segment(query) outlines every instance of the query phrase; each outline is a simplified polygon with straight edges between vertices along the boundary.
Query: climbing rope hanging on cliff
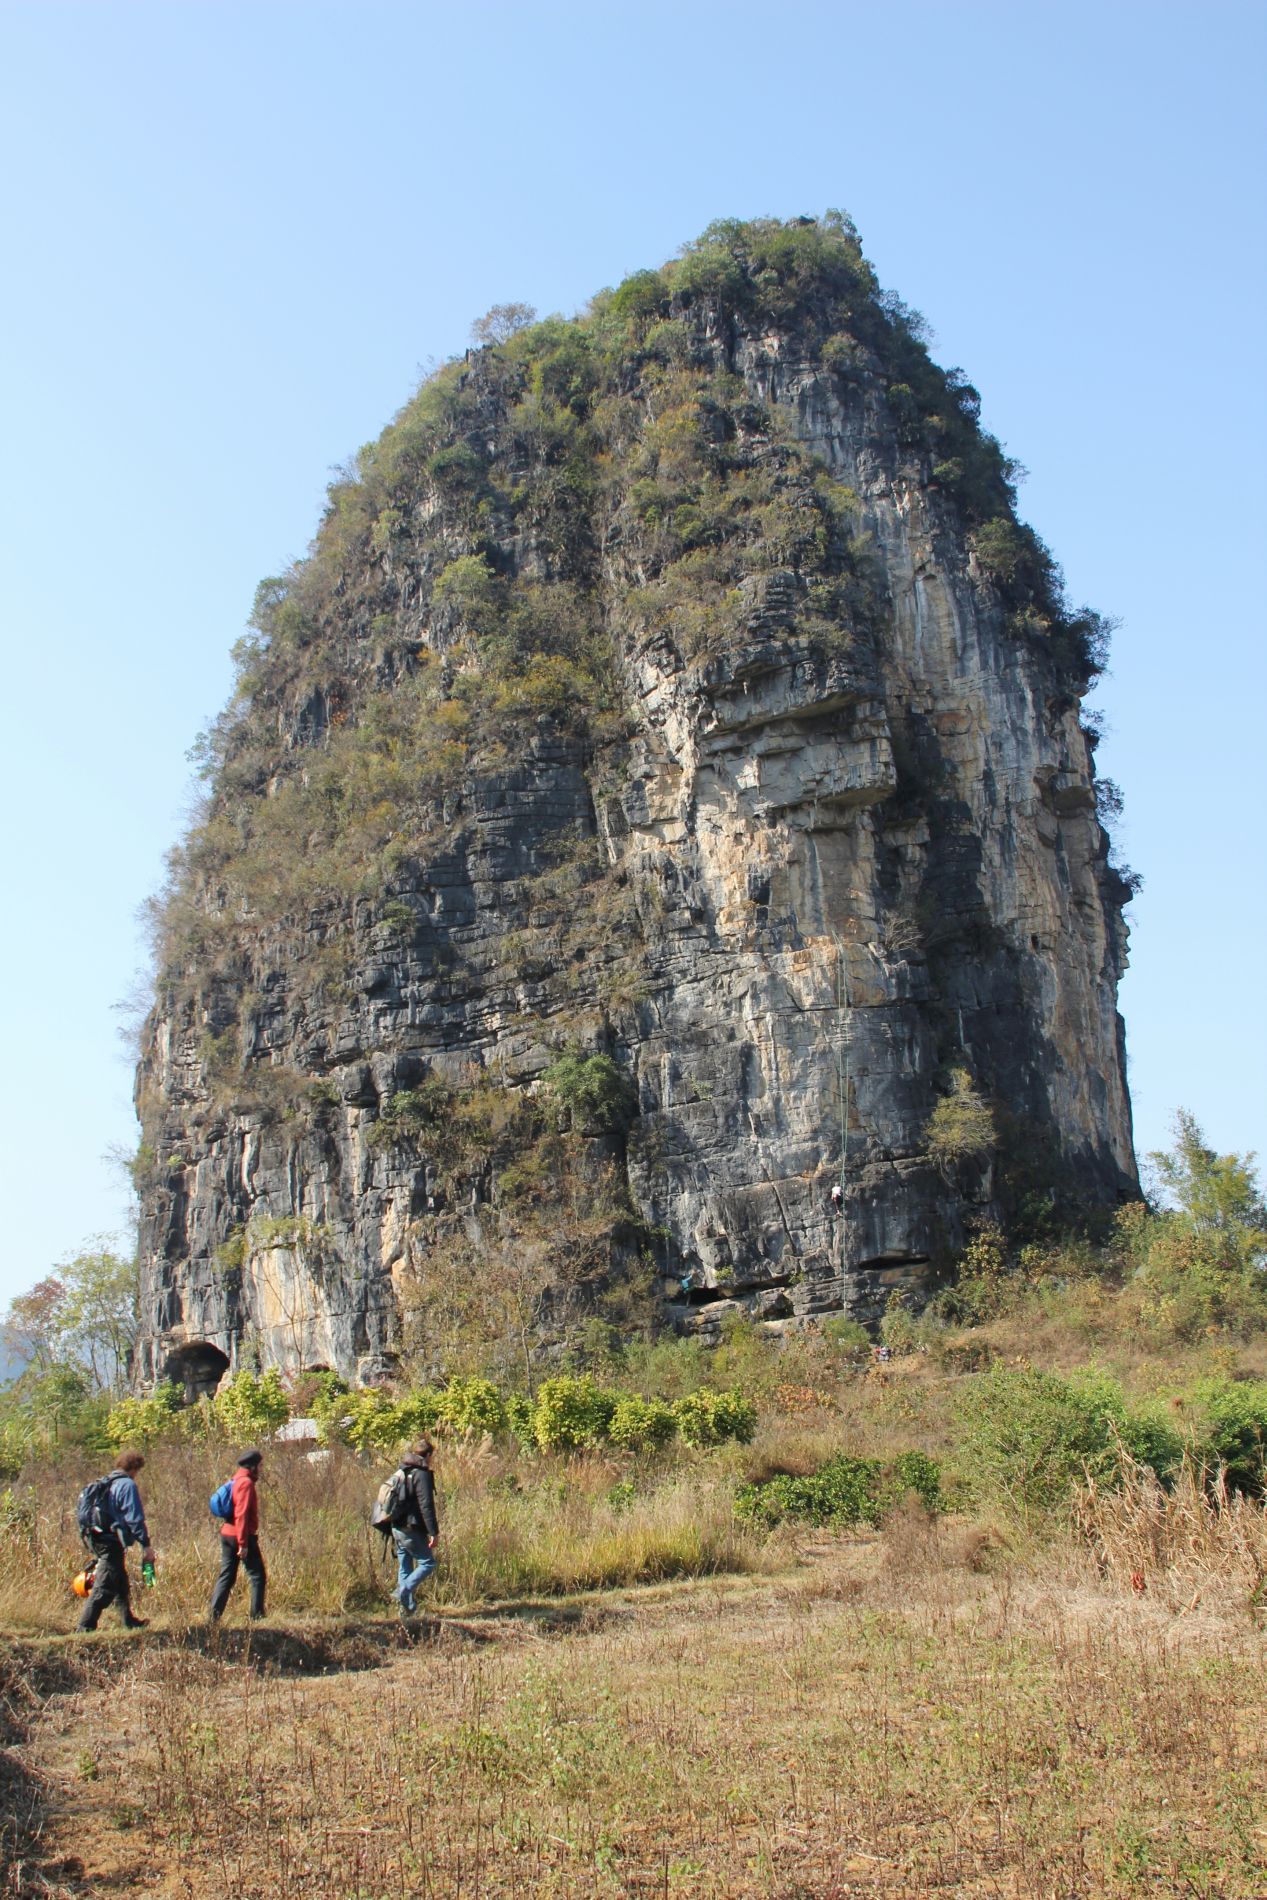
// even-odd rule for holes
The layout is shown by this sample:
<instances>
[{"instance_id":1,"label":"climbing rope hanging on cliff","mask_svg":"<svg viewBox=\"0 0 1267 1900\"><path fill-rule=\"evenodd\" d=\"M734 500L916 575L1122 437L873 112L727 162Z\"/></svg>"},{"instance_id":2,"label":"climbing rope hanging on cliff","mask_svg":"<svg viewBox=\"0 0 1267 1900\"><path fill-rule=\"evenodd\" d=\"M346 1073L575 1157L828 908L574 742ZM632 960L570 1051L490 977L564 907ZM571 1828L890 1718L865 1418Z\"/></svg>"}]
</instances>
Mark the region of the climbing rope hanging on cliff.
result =
<instances>
[{"instance_id":1,"label":"climbing rope hanging on cliff","mask_svg":"<svg viewBox=\"0 0 1267 1900\"><path fill-rule=\"evenodd\" d=\"M848 1112L850 1069L847 1027L848 997L847 970L844 946L834 929L832 935L837 955L836 986L836 1025L835 1034L837 1083L840 1117L840 1156L838 1181L831 1191L833 1211L843 1212L848 1154Z\"/></svg>"}]
</instances>

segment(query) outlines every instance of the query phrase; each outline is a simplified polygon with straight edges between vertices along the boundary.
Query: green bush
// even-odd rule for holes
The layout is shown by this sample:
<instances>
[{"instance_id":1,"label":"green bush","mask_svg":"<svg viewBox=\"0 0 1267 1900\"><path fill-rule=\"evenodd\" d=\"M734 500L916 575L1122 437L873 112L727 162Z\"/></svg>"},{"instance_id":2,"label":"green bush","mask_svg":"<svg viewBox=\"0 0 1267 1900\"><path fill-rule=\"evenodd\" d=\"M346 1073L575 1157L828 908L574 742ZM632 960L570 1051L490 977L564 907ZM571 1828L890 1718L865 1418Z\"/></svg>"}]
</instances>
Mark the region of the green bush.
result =
<instances>
[{"instance_id":1,"label":"green bush","mask_svg":"<svg viewBox=\"0 0 1267 1900\"><path fill-rule=\"evenodd\" d=\"M844 1316L832 1316L823 1322L822 1331L825 1338L844 1355L851 1358L869 1355L872 1343L871 1336L860 1322Z\"/></svg>"},{"instance_id":2,"label":"green bush","mask_svg":"<svg viewBox=\"0 0 1267 1900\"><path fill-rule=\"evenodd\" d=\"M718 1392L702 1389L676 1400L671 1409L683 1442L693 1448L710 1448L732 1439L742 1443L749 1443L755 1433L757 1417L755 1406L738 1391Z\"/></svg>"},{"instance_id":3,"label":"green bush","mask_svg":"<svg viewBox=\"0 0 1267 1900\"><path fill-rule=\"evenodd\" d=\"M957 1068L952 1073L948 1092L938 1100L925 1128L925 1136L930 1157L941 1170L949 1170L964 1162L983 1159L998 1145L993 1112L973 1086L971 1075L966 1069Z\"/></svg>"},{"instance_id":4,"label":"green bush","mask_svg":"<svg viewBox=\"0 0 1267 1900\"><path fill-rule=\"evenodd\" d=\"M936 1461L922 1452L911 1450L900 1454L888 1465L882 1468L875 1495L877 1511L880 1517L913 1494L931 1511L937 1510L941 1503L940 1469Z\"/></svg>"},{"instance_id":5,"label":"green bush","mask_svg":"<svg viewBox=\"0 0 1267 1900\"><path fill-rule=\"evenodd\" d=\"M583 1133L594 1134L626 1129L636 1113L636 1099L632 1086L611 1057L600 1053L586 1057L574 1049L560 1057L544 1071L542 1082L574 1126Z\"/></svg>"},{"instance_id":6,"label":"green bush","mask_svg":"<svg viewBox=\"0 0 1267 1900\"><path fill-rule=\"evenodd\" d=\"M1107 1485L1117 1482L1121 1469L1121 1448L1153 1468L1163 1481L1179 1466L1183 1441L1154 1407L1129 1412L1119 1384L1095 1370L1068 1380L1032 1369L995 1368L965 1380L957 1398L962 1454L970 1486L980 1494L1005 1500L1024 1515L1051 1511L1064 1502L1074 1484L1086 1474Z\"/></svg>"},{"instance_id":7,"label":"green bush","mask_svg":"<svg viewBox=\"0 0 1267 1900\"><path fill-rule=\"evenodd\" d=\"M896 1291L889 1296L879 1329L882 1342L894 1353L900 1355L915 1351L922 1342L923 1337L917 1320L910 1309L907 1297L903 1292Z\"/></svg>"},{"instance_id":8,"label":"green bush","mask_svg":"<svg viewBox=\"0 0 1267 1900\"><path fill-rule=\"evenodd\" d=\"M616 1395L602 1388L588 1375L560 1375L543 1381L538 1391L533 1412L533 1430L536 1443L542 1450L563 1452L596 1448L607 1436L617 1402Z\"/></svg>"},{"instance_id":9,"label":"green bush","mask_svg":"<svg viewBox=\"0 0 1267 1900\"><path fill-rule=\"evenodd\" d=\"M1229 1487L1255 1498L1264 1496L1267 1465L1267 1380L1233 1380L1225 1378L1211 1378L1197 1382L1191 1395L1203 1417L1204 1428L1194 1450L1210 1466L1223 1466Z\"/></svg>"},{"instance_id":10,"label":"green bush","mask_svg":"<svg viewBox=\"0 0 1267 1900\"><path fill-rule=\"evenodd\" d=\"M182 1388L171 1382L162 1382L149 1397L130 1397L122 1400L111 1408L105 1423L104 1434L111 1448L116 1451L128 1446L146 1448L165 1436L173 1433L183 1400Z\"/></svg>"},{"instance_id":11,"label":"green bush","mask_svg":"<svg viewBox=\"0 0 1267 1900\"><path fill-rule=\"evenodd\" d=\"M505 1428L507 1421L505 1400L496 1385L488 1379L473 1376L452 1378L438 1397L437 1422L465 1438L500 1432Z\"/></svg>"},{"instance_id":12,"label":"green bush","mask_svg":"<svg viewBox=\"0 0 1267 1900\"><path fill-rule=\"evenodd\" d=\"M1165 1414L1157 1406L1148 1406L1123 1416L1117 1426L1122 1445L1128 1454L1138 1462L1151 1468L1161 1483L1168 1487L1182 1465L1186 1448L1184 1439Z\"/></svg>"},{"instance_id":13,"label":"green bush","mask_svg":"<svg viewBox=\"0 0 1267 1900\"><path fill-rule=\"evenodd\" d=\"M524 1450L536 1450L537 1444L534 1427L534 1412L532 1400L524 1393L511 1393L505 1401L505 1416L506 1428Z\"/></svg>"},{"instance_id":14,"label":"green bush","mask_svg":"<svg viewBox=\"0 0 1267 1900\"><path fill-rule=\"evenodd\" d=\"M1176 1141L1171 1151L1151 1153L1147 1159L1168 1206L1156 1216L1128 1208L1119 1216L1118 1235L1135 1267L1144 1327L1161 1339L1195 1340L1214 1330L1247 1336L1267 1324L1267 1278L1260 1265L1267 1251L1267 1214L1250 1155L1219 1155L1209 1148L1196 1120L1182 1109L1175 1117Z\"/></svg>"},{"instance_id":15,"label":"green bush","mask_svg":"<svg viewBox=\"0 0 1267 1900\"><path fill-rule=\"evenodd\" d=\"M219 1386L212 1407L216 1422L228 1438L247 1440L270 1433L286 1422L290 1415L290 1405L277 1368L269 1368L260 1377L245 1368Z\"/></svg>"},{"instance_id":16,"label":"green bush","mask_svg":"<svg viewBox=\"0 0 1267 1900\"><path fill-rule=\"evenodd\" d=\"M323 1414L324 1436L348 1443L358 1450L392 1454L409 1441L434 1430L439 1420L441 1395L422 1387L397 1398L384 1388L377 1387L348 1393L334 1399Z\"/></svg>"},{"instance_id":17,"label":"green bush","mask_svg":"<svg viewBox=\"0 0 1267 1900\"><path fill-rule=\"evenodd\" d=\"M629 1395L618 1399L613 1412L608 1434L612 1443L624 1450L639 1453L651 1451L669 1442L676 1434L678 1428L673 1409L662 1400Z\"/></svg>"},{"instance_id":18,"label":"green bush","mask_svg":"<svg viewBox=\"0 0 1267 1900\"><path fill-rule=\"evenodd\" d=\"M667 302L667 288L659 271L646 269L634 273L620 284L612 294L608 308L614 316L639 322L647 320L659 314Z\"/></svg>"},{"instance_id":19,"label":"green bush","mask_svg":"<svg viewBox=\"0 0 1267 1900\"><path fill-rule=\"evenodd\" d=\"M936 1462L920 1452L905 1452L887 1465L878 1459L839 1454L808 1476L778 1475L762 1483L742 1486L736 1493L735 1508L741 1517L769 1528L789 1520L824 1527L841 1527L858 1523L878 1524L887 1512L913 1492L934 1511L940 1504L940 1473Z\"/></svg>"}]
</instances>

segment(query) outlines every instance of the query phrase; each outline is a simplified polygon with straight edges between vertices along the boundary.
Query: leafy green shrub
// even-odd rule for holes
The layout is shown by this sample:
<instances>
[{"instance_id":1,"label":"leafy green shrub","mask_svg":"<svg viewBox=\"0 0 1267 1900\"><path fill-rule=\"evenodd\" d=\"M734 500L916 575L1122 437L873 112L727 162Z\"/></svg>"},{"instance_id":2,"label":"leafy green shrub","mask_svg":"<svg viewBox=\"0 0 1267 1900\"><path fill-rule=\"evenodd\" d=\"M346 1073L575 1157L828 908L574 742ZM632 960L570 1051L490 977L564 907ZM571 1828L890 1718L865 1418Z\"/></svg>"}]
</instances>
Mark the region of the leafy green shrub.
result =
<instances>
[{"instance_id":1,"label":"leafy green shrub","mask_svg":"<svg viewBox=\"0 0 1267 1900\"><path fill-rule=\"evenodd\" d=\"M486 480L486 467L479 455L465 443L455 443L437 451L427 463L427 473L438 488L451 497L477 490Z\"/></svg>"},{"instance_id":2,"label":"leafy green shrub","mask_svg":"<svg viewBox=\"0 0 1267 1900\"><path fill-rule=\"evenodd\" d=\"M1148 1466L1164 1486L1169 1487L1182 1465L1186 1448L1183 1436L1158 1406L1148 1406L1124 1414L1117 1425L1118 1434L1125 1451L1140 1464Z\"/></svg>"},{"instance_id":3,"label":"leafy green shrub","mask_svg":"<svg viewBox=\"0 0 1267 1900\"><path fill-rule=\"evenodd\" d=\"M224 1241L216 1247L213 1256L213 1263L216 1269L223 1273L236 1272L244 1266L247 1255L246 1226L239 1224L233 1227Z\"/></svg>"},{"instance_id":4,"label":"leafy green shrub","mask_svg":"<svg viewBox=\"0 0 1267 1900\"><path fill-rule=\"evenodd\" d=\"M443 1125L453 1108L454 1090L441 1077L428 1077L415 1089L397 1091L383 1101L378 1118L369 1131L367 1139L372 1149L412 1140L424 1133Z\"/></svg>"},{"instance_id":5,"label":"leafy green shrub","mask_svg":"<svg viewBox=\"0 0 1267 1900\"><path fill-rule=\"evenodd\" d=\"M936 1317L950 1322L978 1323L995 1318L1003 1311L1008 1295L1015 1285L1015 1276L1009 1275L1005 1240L1002 1230L992 1223L986 1223L972 1236L960 1257L956 1283L935 1297L930 1306Z\"/></svg>"},{"instance_id":6,"label":"leafy green shrub","mask_svg":"<svg viewBox=\"0 0 1267 1900\"><path fill-rule=\"evenodd\" d=\"M673 1409L662 1400L629 1395L618 1399L613 1412L608 1432L611 1442L622 1449L636 1453L647 1452L668 1443L676 1434L678 1428Z\"/></svg>"},{"instance_id":7,"label":"leafy green shrub","mask_svg":"<svg viewBox=\"0 0 1267 1900\"><path fill-rule=\"evenodd\" d=\"M1139 1209L1121 1210L1117 1237L1136 1266L1141 1318L1147 1330L1162 1339L1196 1339L1216 1329L1246 1336L1267 1323L1267 1278L1260 1265L1267 1254L1267 1212L1250 1155L1219 1155L1209 1148L1196 1119L1181 1109L1175 1117L1176 1142L1170 1151L1151 1153L1147 1158L1167 1207L1154 1217Z\"/></svg>"},{"instance_id":8,"label":"leafy green shrub","mask_svg":"<svg viewBox=\"0 0 1267 1900\"><path fill-rule=\"evenodd\" d=\"M534 1413L532 1401L524 1393L510 1393L505 1402L505 1416L506 1428L524 1450L536 1450L537 1444L534 1427Z\"/></svg>"},{"instance_id":9,"label":"leafy green shrub","mask_svg":"<svg viewBox=\"0 0 1267 1900\"><path fill-rule=\"evenodd\" d=\"M667 289L660 272L648 269L636 272L622 282L613 293L607 307L614 316L636 322L645 321L659 314L667 302Z\"/></svg>"},{"instance_id":10,"label":"leafy green shrub","mask_svg":"<svg viewBox=\"0 0 1267 1900\"><path fill-rule=\"evenodd\" d=\"M626 1129L636 1113L636 1099L632 1086L611 1057L603 1054L585 1056L573 1049L561 1056L546 1069L542 1078L543 1084L575 1127L588 1135Z\"/></svg>"},{"instance_id":11,"label":"leafy green shrub","mask_svg":"<svg viewBox=\"0 0 1267 1900\"><path fill-rule=\"evenodd\" d=\"M911 1312L906 1294L896 1291L889 1296L880 1325L880 1336L883 1344L896 1354L904 1354L916 1351L923 1340L918 1320Z\"/></svg>"},{"instance_id":12,"label":"leafy green shrub","mask_svg":"<svg viewBox=\"0 0 1267 1900\"><path fill-rule=\"evenodd\" d=\"M823 1335L843 1354L851 1358L869 1356L872 1343L871 1336L861 1323L848 1317L836 1315L824 1320L822 1328Z\"/></svg>"},{"instance_id":13,"label":"leafy green shrub","mask_svg":"<svg viewBox=\"0 0 1267 1900\"><path fill-rule=\"evenodd\" d=\"M913 1493L931 1511L937 1510L941 1502L940 1468L935 1460L922 1452L910 1450L900 1454L888 1465L882 1468L875 1495L877 1513L881 1517Z\"/></svg>"},{"instance_id":14,"label":"leafy green shrub","mask_svg":"<svg viewBox=\"0 0 1267 1900\"><path fill-rule=\"evenodd\" d=\"M610 1486L606 1495L607 1502L612 1511L618 1514L628 1510L635 1501L637 1493L635 1483L631 1478L617 1481ZM0 1515L0 1524L2 1524L2 1515Z\"/></svg>"},{"instance_id":15,"label":"leafy green shrub","mask_svg":"<svg viewBox=\"0 0 1267 1900\"><path fill-rule=\"evenodd\" d=\"M924 1130L929 1154L936 1166L944 1170L963 1162L982 1158L992 1152L998 1141L992 1110L975 1088L967 1069L959 1068L952 1071L949 1092L939 1099Z\"/></svg>"},{"instance_id":16,"label":"leafy green shrub","mask_svg":"<svg viewBox=\"0 0 1267 1900\"><path fill-rule=\"evenodd\" d=\"M617 1402L616 1395L602 1388L588 1375L560 1375L543 1381L538 1391L533 1412L533 1430L537 1446L546 1451L571 1451L594 1448L606 1439Z\"/></svg>"},{"instance_id":17,"label":"leafy green shrub","mask_svg":"<svg viewBox=\"0 0 1267 1900\"><path fill-rule=\"evenodd\" d=\"M488 1379L473 1376L452 1378L438 1397L437 1422L465 1438L499 1432L506 1427L506 1404L497 1386Z\"/></svg>"},{"instance_id":18,"label":"leafy green shrub","mask_svg":"<svg viewBox=\"0 0 1267 1900\"><path fill-rule=\"evenodd\" d=\"M244 1368L218 1388L212 1407L216 1422L227 1437L246 1440L272 1432L287 1421L290 1415L290 1405L277 1368L269 1368L260 1376Z\"/></svg>"},{"instance_id":19,"label":"leafy green shrub","mask_svg":"<svg viewBox=\"0 0 1267 1900\"><path fill-rule=\"evenodd\" d=\"M450 562L437 577L433 590L433 600L439 604L451 602L465 618L472 620L480 630L486 620L491 621L501 600L501 587L493 570L484 555L464 555Z\"/></svg>"},{"instance_id":20,"label":"leafy green shrub","mask_svg":"<svg viewBox=\"0 0 1267 1900\"><path fill-rule=\"evenodd\" d=\"M1267 1482L1267 1380L1238 1381L1225 1378L1209 1378L1198 1382L1191 1393L1204 1418L1204 1429L1194 1449L1209 1465L1222 1465L1230 1488L1253 1497L1263 1497Z\"/></svg>"},{"instance_id":21,"label":"leafy green shrub","mask_svg":"<svg viewBox=\"0 0 1267 1900\"><path fill-rule=\"evenodd\" d=\"M757 1418L756 1407L738 1391L718 1392L702 1389L676 1400L671 1409L683 1442L693 1448L711 1448L731 1439L748 1444L755 1433Z\"/></svg>"},{"instance_id":22,"label":"leafy green shrub","mask_svg":"<svg viewBox=\"0 0 1267 1900\"><path fill-rule=\"evenodd\" d=\"M1038 565L1040 544L1032 530L1006 516L997 516L983 523L972 535L973 551L982 568L995 580L1007 588L1013 588L1032 578L1034 568Z\"/></svg>"},{"instance_id":23,"label":"leafy green shrub","mask_svg":"<svg viewBox=\"0 0 1267 1900\"><path fill-rule=\"evenodd\" d=\"M1121 1474L1120 1446L1155 1469L1163 1480L1177 1468L1183 1448L1177 1434L1155 1410L1128 1411L1120 1386L1108 1376L1093 1371L1071 1380L1034 1370L996 1367L965 1381L957 1399L963 1457L969 1482L978 1492L1003 1498L1024 1514L1050 1511L1062 1503L1077 1480L1088 1474L1103 1484L1114 1484Z\"/></svg>"},{"instance_id":24,"label":"leafy green shrub","mask_svg":"<svg viewBox=\"0 0 1267 1900\"><path fill-rule=\"evenodd\" d=\"M396 1398L386 1388L376 1387L347 1393L332 1400L322 1417L325 1437L343 1441L362 1451L392 1454L409 1441L434 1430L439 1420L441 1396L423 1387Z\"/></svg>"},{"instance_id":25,"label":"leafy green shrub","mask_svg":"<svg viewBox=\"0 0 1267 1900\"><path fill-rule=\"evenodd\" d=\"M125 1398L111 1408L105 1423L104 1434L111 1448L117 1451L126 1446L147 1447L165 1436L173 1434L183 1401L183 1389L172 1382L162 1382L150 1396Z\"/></svg>"},{"instance_id":26,"label":"leafy green shrub","mask_svg":"<svg viewBox=\"0 0 1267 1900\"><path fill-rule=\"evenodd\" d=\"M878 1524L885 1514L913 1491L932 1510L940 1504L940 1473L936 1462L920 1452L905 1452L887 1465L878 1459L839 1454L808 1476L778 1475L762 1483L741 1486L736 1494L736 1511L741 1517L771 1529L786 1519L821 1526L841 1527L857 1523Z\"/></svg>"}]
</instances>

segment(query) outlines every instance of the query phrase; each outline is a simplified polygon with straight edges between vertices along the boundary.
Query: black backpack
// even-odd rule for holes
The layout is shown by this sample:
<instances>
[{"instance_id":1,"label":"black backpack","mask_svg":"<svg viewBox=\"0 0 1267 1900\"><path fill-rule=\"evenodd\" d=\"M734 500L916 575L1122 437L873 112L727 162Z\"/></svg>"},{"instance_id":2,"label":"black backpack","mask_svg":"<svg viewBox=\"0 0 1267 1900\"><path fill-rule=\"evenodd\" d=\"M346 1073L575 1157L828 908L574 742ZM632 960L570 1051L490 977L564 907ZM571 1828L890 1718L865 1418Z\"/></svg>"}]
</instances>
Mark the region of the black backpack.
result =
<instances>
[{"instance_id":1,"label":"black backpack","mask_svg":"<svg viewBox=\"0 0 1267 1900\"><path fill-rule=\"evenodd\" d=\"M92 1535L106 1535L116 1527L110 1493L113 1473L90 1482L81 1492L77 1504L77 1521L81 1538L88 1541Z\"/></svg>"}]
</instances>

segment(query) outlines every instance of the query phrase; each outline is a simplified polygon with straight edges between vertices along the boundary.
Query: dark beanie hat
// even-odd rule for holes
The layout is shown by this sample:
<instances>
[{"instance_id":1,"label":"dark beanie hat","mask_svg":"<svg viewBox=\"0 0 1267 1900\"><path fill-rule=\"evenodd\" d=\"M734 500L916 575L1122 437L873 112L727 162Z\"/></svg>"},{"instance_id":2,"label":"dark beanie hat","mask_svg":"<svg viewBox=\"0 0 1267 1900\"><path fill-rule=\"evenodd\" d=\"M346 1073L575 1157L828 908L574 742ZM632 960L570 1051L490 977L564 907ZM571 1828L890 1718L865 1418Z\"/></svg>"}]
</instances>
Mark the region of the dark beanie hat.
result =
<instances>
[{"instance_id":1,"label":"dark beanie hat","mask_svg":"<svg viewBox=\"0 0 1267 1900\"><path fill-rule=\"evenodd\" d=\"M239 1467L254 1468L262 1462L262 1453L257 1449L250 1449L241 1455L237 1462Z\"/></svg>"}]
</instances>

